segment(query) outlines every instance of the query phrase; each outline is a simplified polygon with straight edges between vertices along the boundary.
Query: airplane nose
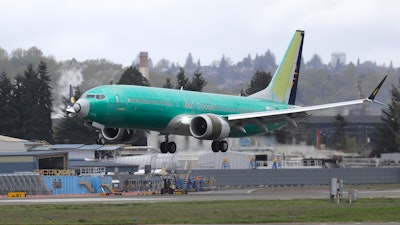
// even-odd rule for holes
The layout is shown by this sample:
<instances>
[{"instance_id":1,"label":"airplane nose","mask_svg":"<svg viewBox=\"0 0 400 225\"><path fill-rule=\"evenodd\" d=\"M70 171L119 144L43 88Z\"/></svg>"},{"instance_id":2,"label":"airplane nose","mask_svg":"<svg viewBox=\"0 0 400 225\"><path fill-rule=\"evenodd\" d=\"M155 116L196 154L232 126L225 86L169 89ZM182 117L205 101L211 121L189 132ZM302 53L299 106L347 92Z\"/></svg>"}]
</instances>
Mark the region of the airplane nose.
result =
<instances>
[{"instance_id":1,"label":"airplane nose","mask_svg":"<svg viewBox=\"0 0 400 225\"><path fill-rule=\"evenodd\" d=\"M74 108L74 110L77 115L83 118L87 116L89 112L90 107L89 102L85 99L80 99L75 103Z\"/></svg>"}]
</instances>

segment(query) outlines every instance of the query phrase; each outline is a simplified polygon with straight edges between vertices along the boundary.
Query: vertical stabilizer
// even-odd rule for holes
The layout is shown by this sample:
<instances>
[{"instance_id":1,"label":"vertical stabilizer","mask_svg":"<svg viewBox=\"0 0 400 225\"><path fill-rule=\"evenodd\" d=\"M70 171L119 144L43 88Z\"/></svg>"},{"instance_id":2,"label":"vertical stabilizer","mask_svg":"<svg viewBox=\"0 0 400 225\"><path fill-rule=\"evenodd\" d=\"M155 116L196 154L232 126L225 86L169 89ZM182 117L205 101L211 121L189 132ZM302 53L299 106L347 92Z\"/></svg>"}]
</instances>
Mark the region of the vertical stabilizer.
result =
<instances>
[{"instance_id":1,"label":"vertical stabilizer","mask_svg":"<svg viewBox=\"0 0 400 225\"><path fill-rule=\"evenodd\" d=\"M298 79L299 79L299 75L304 34L305 31L297 30L294 35L287 50L268 87L248 97L257 98L271 100L278 102L286 103L294 105L296 96Z\"/></svg>"}]
</instances>

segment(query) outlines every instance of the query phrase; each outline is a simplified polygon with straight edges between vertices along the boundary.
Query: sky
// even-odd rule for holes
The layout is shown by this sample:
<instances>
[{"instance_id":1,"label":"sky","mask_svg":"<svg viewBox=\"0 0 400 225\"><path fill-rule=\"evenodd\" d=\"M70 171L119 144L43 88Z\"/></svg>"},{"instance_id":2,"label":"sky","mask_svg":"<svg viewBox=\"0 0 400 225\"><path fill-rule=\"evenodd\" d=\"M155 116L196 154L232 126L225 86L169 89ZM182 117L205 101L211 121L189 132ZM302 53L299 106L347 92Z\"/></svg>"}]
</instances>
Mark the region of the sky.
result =
<instances>
[{"instance_id":1,"label":"sky","mask_svg":"<svg viewBox=\"0 0 400 225\"><path fill-rule=\"evenodd\" d=\"M147 51L154 64L164 58L182 65L190 52L196 62L199 58L202 65L209 65L225 56L230 58L234 64L250 54L253 58L271 49L279 63L296 29L305 30L303 54L305 62L309 61L314 54L318 54L324 63L329 63L333 52L346 52L346 62L353 62L370 60L380 65L392 63L396 67L400 67L400 1L394 0L243 0L147 0L140 1L132 0L67 0L1 0L0 33L0 48L5 49L8 53L17 48L27 49L34 46L42 50L44 54L53 56L58 60L66 60L75 58L79 61L104 58L127 67L136 59L139 52Z\"/></svg>"}]
</instances>

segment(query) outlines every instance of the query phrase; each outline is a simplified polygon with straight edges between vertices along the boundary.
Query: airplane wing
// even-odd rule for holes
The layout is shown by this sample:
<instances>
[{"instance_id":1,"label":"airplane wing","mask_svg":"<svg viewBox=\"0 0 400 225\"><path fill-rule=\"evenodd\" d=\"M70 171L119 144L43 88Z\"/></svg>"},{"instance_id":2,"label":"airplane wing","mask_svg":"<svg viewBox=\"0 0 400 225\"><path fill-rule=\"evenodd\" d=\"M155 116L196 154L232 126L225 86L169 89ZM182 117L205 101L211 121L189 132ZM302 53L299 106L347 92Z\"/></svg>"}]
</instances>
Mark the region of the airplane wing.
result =
<instances>
[{"instance_id":1,"label":"airplane wing","mask_svg":"<svg viewBox=\"0 0 400 225\"><path fill-rule=\"evenodd\" d=\"M252 119L257 118L261 118L286 115L297 113L317 110L326 109L345 106L361 104L368 102L372 102L386 106L386 104L379 102L375 100L375 96L376 96L383 83L387 77L386 75L379 84L374 90L368 98L356 100L348 101L333 103L318 105L301 107L299 106L293 106L293 108L271 111L266 111L247 113L228 115L224 117L229 121Z\"/></svg>"},{"instance_id":2,"label":"airplane wing","mask_svg":"<svg viewBox=\"0 0 400 225\"><path fill-rule=\"evenodd\" d=\"M312 111L317 110L333 108L343 106L361 104L365 102L371 100L365 99L361 99L359 100L347 101L320 105L301 107L298 106L294 108L280 110L268 111L257 112L249 113L236 114L228 115L227 117L228 121L247 119L274 116L291 114L295 113Z\"/></svg>"}]
</instances>

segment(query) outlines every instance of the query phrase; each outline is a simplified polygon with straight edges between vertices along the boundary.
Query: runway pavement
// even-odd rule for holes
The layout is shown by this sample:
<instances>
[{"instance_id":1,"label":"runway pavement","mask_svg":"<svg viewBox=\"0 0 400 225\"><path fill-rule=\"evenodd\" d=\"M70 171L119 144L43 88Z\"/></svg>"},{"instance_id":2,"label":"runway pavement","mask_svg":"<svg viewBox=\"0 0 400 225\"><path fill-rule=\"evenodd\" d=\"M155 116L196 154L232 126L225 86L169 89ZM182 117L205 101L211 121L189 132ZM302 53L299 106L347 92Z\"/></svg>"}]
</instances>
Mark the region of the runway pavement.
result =
<instances>
[{"instance_id":1,"label":"runway pavement","mask_svg":"<svg viewBox=\"0 0 400 225\"><path fill-rule=\"evenodd\" d=\"M79 197L56 197L56 196L36 198L28 197L29 198L0 199L0 205L15 204L60 204L83 203L115 203L138 202L146 202L185 201L203 201L226 200L249 200L254 199L261 200L284 199L325 199L329 200L329 192L326 188L304 187L292 187L288 188L266 188L244 189L223 190L200 192L192 192L186 195L162 195L140 196L130 196L126 195L118 196ZM357 191L357 198L374 198L379 197L396 198L400 198L400 186L399 189L381 190L367 190ZM345 191L343 197L347 199L348 195Z\"/></svg>"}]
</instances>

